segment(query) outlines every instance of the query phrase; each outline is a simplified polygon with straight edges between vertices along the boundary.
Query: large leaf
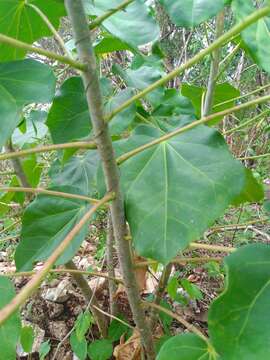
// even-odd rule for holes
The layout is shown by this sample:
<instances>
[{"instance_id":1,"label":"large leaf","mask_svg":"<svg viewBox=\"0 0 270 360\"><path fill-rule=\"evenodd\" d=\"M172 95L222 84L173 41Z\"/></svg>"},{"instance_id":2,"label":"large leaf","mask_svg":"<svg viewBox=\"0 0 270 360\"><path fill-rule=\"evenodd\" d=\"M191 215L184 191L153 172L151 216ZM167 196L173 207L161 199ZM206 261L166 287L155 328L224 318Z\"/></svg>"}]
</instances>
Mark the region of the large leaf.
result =
<instances>
[{"instance_id":1,"label":"large leaf","mask_svg":"<svg viewBox=\"0 0 270 360\"><path fill-rule=\"evenodd\" d=\"M210 336L216 350L221 356L222 360L249 360L266 359L270 358L270 313L269 309L270 285L270 247L262 244L255 244L244 247L225 259L225 263L227 268L227 285L224 292L211 306L209 313L209 328Z\"/></svg>"},{"instance_id":2,"label":"large leaf","mask_svg":"<svg viewBox=\"0 0 270 360\"><path fill-rule=\"evenodd\" d=\"M246 168L245 171L245 185L240 195L236 197L233 201L233 205L238 205L247 202L259 202L263 200L264 198L264 190L262 184L260 184L254 176L251 170Z\"/></svg>"},{"instance_id":3,"label":"large leaf","mask_svg":"<svg viewBox=\"0 0 270 360\"><path fill-rule=\"evenodd\" d=\"M96 151L91 150L87 152L81 156L74 156L69 159L66 163L62 165L60 161L56 160L53 164L50 171L50 176L52 180L52 186L58 186L69 185L74 186L80 190L81 194L87 194L91 195L95 186L95 179L98 165L99 161L99 157Z\"/></svg>"},{"instance_id":4,"label":"large leaf","mask_svg":"<svg viewBox=\"0 0 270 360\"><path fill-rule=\"evenodd\" d=\"M51 69L46 65L33 60L24 60L13 62L0 64L0 149L12 135L12 133L19 123L21 118L21 112L24 105L32 103L43 103L50 102L54 96L55 88L55 77Z\"/></svg>"},{"instance_id":5,"label":"large leaf","mask_svg":"<svg viewBox=\"0 0 270 360\"><path fill-rule=\"evenodd\" d=\"M205 126L198 126L190 131L174 137L142 152L123 163L120 168L122 182L125 194L126 210L136 250L141 256L153 258L162 262L166 263L181 250L185 249L191 241L198 239L207 228L220 216L231 202L241 191L244 184L244 170L241 164L233 159L222 136L215 130ZM151 127L140 126L131 138L118 145L121 152L125 152L157 138L162 135L160 131Z\"/></svg>"},{"instance_id":6,"label":"large leaf","mask_svg":"<svg viewBox=\"0 0 270 360\"><path fill-rule=\"evenodd\" d=\"M157 360L197 360L201 359L206 360L213 360L213 358L208 351L208 344L203 340L196 335L190 334L183 334L185 335L180 335L173 337L167 341L161 348L158 354Z\"/></svg>"},{"instance_id":7,"label":"large leaf","mask_svg":"<svg viewBox=\"0 0 270 360\"><path fill-rule=\"evenodd\" d=\"M85 95L84 86L81 77L72 77L64 82L54 100L48 115L47 123L54 143L62 143L76 140L77 139L83 138L89 135L91 130L91 125L87 101Z\"/></svg>"},{"instance_id":8,"label":"large leaf","mask_svg":"<svg viewBox=\"0 0 270 360\"><path fill-rule=\"evenodd\" d=\"M16 250L15 257L16 266L19 271L32 269L33 265L36 261L42 261L46 259L61 242L88 210L90 206L88 202L81 200L63 198L44 195L39 195L27 208L23 216L22 227L21 240ZM64 264L73 257L87 234L87 225L85 225L79 234L75 237L70 245L57 262L57 264ZM73 193L81 193L76 187L69 187L61 186L61 188L51 188L54 190Z\"/></svg>"},{"instance_id":9,"label":"large leaf","mask_svg":"<svg viewBox=\"0 0 270 360\"><path fill-rule=\"evenodd\" d=\"M170 17L172 21L175 25L186 27L193 27L203 22L216 15L220 11L222 10L224 6L230 2L231 0L175 0L159 0L164 6Z\"/></svg>"},{"instance_id":10,"label":"large leaf","mask_svg":"<svg viewBox=\"0 0 270 360\"><path fill-rule=\"evenodd\" d=\"M16 346L20 336L21 324L18 311L16 312L2 325L0 325L0 360L16 360ZM15 295L15 290L11 281L5 277L0 277L0 309L6 305L12 300Z\"/></svg>"},{"instance_id":11,"label":"large leaf","mask_svg":"<svg viewBox=\"0 0 270 360\"><path fill-rule=\"evenodd\" d=\"M121 39L132 46L136 47L148 43L157 39L159 35L159 29L143 0L136 0L123 10L116 13L103 22L102 24L108 32ZM91 15L101 16L107 11L118 6L123 0L112 0L108 2L108 0L84 0L86 12Z\"/></svg>"},{"instance_id":12,"label":"large leaf","mask_svg":"<svg viewBox=\"0 0 270 360\"><path fill-rule=\"evenodd\" d=\"M0 0L0 32L14 38L27 43L32 43L44 36L53 36L47 25L30 5L32 4L38 7L48 18L57 29L59 25L59 20L61 16L65 16L65 8L63 2L56 0L32 0L28 1L16 0ZM9 46L5 44L0 44L0 61L6 61L19 59L24 57L27 51Z\"/></svg>"},{"instance_id":13,"label":"large leaf","mask_svg":"<svg viewBox=\"0 0 270 360\"><path fill-rule=\"evenodd\" d=\"M228 83L224 83L222 84L218 84L215 88L214 94L213 103L212 113L216 113L230 108L236 104L234 99L240 95L239 89L238 90ZM206 91L206 88L191 85L184 83L181 88L181 93L185 96L190 99L196 111L197 118L201 118L202 114L201 115L202 102L203 96ZM220 121L224 117L218 117L215 119L208 123L210 124L214 124Z\"/></svg>"},{"instance_id":14,"label":"large leaf","mask_svg":"<svg viewBox=\"0 0 270 360\"><path fill-rule=\"evenodd\" d=\"M244 41L245 46L257 64L269 73L270 73L270 64L269 60L270 54L270 18L265 17L259 20L255 23L250 26L241 33L242 38ZM241 21L245 19L250 14L255 11L252 0L232 0L232 8L237 21Z\"/></svg>"}]
</instances>

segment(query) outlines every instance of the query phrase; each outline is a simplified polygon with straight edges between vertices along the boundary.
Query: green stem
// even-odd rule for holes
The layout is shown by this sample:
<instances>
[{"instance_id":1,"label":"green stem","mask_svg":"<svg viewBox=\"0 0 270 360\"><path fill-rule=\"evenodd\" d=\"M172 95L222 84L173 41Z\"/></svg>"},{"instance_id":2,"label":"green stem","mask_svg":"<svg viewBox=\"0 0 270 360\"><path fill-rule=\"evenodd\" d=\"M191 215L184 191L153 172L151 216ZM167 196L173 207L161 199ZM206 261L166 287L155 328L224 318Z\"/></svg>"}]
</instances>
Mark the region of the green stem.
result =
<instances>
[{"instance_id":1,"label":"green stem","mask_svg":"<svg viewBox=\"0 0 270 360\"><path fill-rule=\"evenodd\" d=\"M217 81L217 77L219 69L221 53L221 48L218 48L213 51L213 55L211 65L210 74L208 82L204 105L202 114L205 116L209 115L211 112L214 100L214 94ZM216 39L218 39L222 35L224 28L224 11L223 11L217 16L216 23Z\"/></svg>"},{"instance_id":2,"label":"green stem","mask_svg":"<svg viewBox=\"0 0 270 360\"><path fill-rule=\"evenodd\" d=\"M109 10L102 15L98 17L90 23L90 29L92 30L98 27L107 19L116 13L124 9L130 4L136 0L125 0L116 7Z\"/></svg>"},{"instance_id":3,"label":"green stem","mask_svg":"<svg viewBox=\"0 0 270 360\"><path fill-rule=\"evenodd\" d=\"M58 197L73 199L76 199L90 202L91 203L97 203L100 201L86 196L75 194L62 192L49 190L40 188L20 187L0 187L0 192L23 192L28 193L41 194Z\"/></svg>"},{"instance_id":4,"label":"green stem","mask_svg":"<svg viewBox=\"0 0 270 360\"><path fill-rule=\"evenodd\" d=\"M70 142L72 143L56 144L43 146L30 149L22 150L9 153L6 153L0 154L0 161L3 160L7 160L20 157L25 157L32 154L61 150L74 148L75 149L96 149L96 144L93 142Z\"/></svg>"},{"instance_id":5,"label":"green stem","mask_svg":"<svg viewBox=\"0 0 270 360\"><path fill-rule=\"evenodd\" d=\"M68 267L66 268L61 268L51 269L48 273L55 274L78 274L85 275L91 277L98 277L113 281L118 284L123 284L123 281L119 278L112 277L104 273L94 271L90 271L74 269ZM38 273L36 272L38 271L27 271L23 272L21 272L7 273L0 276L11 277L31 277Z\"/></svg>"},{"instance_id":6,"label":"green stem","mask_svg":"<svg viewBox=\"0 0 270 360\"><path fill-rule=\"evenodd\" d=\"M175 136L185 132L202 124L204 124L220 116L224 116L229 114L246 108L261 103L265 102L270 100L270 95L268 95L248 102L220 112L212 114L206 117L204 117L185 126L177 129L169 133L164 135L159 138L141 146L127 153L122 155L117 159L117 163L120 164L132 157L145 150L153 146L170 139Z\"/></svg>"},{"instance_id":7,"label":"green stem","mask_svg":"<svg viewBox=\"0 0 270 360\"><path fill-rule=\"evenodd\" d=\"M12 47L22 49L28 52L36 53L44 56L50 59L52 59L71 66L72 67L81 71L85 71L86 70L86 66L85 65L74 60L66 56L63 56L50 51L48 51L44 49L35 47L23 42L7 36L3 34L0 34L0 43L3 43L12 46Z\"/></svg>"},{"instance_id":8,"label":"green stem","mask_svg":"<svg viewBox=\"0 0 270 360\"><path fill-rule=\"evenodd\" d=\"M256 11L252 14L248 16L242 21L236 25L218 39L212 43L209 47L203 50L196 55L191 59L181 66L177 68L165 76L134 96L132 97L105 117L108 122L117 114L122 111L136 101L144 97L149 93L159 87L165 84L194 65L201 61L204 57L231 40L233 36L238 34L246 28L263 17L268 15L270 11L270 6L267 6Z\"/></svg>"},{"instance_id":9,"label":"green stem","mask_svg":"<svg viewBox=\"0 0 270 360\"><path fill-rule=\"evenodd\" d=\"M43 266L12 300L4 307L0 311L0 326L26 302L29 298L38 288L53 266L58 259L63 253L70 244L76 235L80 232L83 227L91 218L96 211L102 206L113 199L114 194L109 193L90 209L81 219L68 234L58 247L57 247L45 262Z\"/></svg>"},{"instance_id":10,"label":"green stem","mask_svg":"<svg viewBox=\"0 0 270 360\"><path fill-rule=\"evenodd\" d=\"M220 68L223 64L225 64L221 69L218 74L216 78L216 81L220 80L219 79L225 71L230 64L230 61L238 51L240 48L240 44L237 44L234 49L226 56L220 64Z\"/></svg>"}]
</instances>

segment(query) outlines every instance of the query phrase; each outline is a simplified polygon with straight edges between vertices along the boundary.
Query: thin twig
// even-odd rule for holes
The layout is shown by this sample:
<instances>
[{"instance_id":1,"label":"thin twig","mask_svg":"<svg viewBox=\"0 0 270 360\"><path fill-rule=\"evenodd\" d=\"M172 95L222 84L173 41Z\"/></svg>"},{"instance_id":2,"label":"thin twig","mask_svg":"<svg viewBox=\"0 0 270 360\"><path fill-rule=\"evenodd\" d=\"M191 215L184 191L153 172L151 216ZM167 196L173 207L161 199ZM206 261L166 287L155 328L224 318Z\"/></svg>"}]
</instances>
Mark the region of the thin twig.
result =
<instances>
[{"instance_id":1,"label":"thin twig","mask_svg":"<svg viewBox=\"0 0 270 360\"><path fill-rule=\"evenodd\" d=\"M133 330L136 328L132 326L126 322L119 318L113 315L108 313L94 305L92 306L98 311L111 318L116 320L121 323Z\"/></svg>"},{"instance_id":2,"label":"thin twig","mask_svg":"<svg viewBox=\"0 0 270 360\"><path fill-rule=\"evenodd\" d=\"M135 1L136 0L125 0L117 6L109 10L102 15L98 17L90 23L90 29L92 30L98 27L107 19L116 13L120 11L125 9L128 5Z\"/></svg>"},{"instance_id":3,"label":"thin twig","mask_svg":"<svg viewBox=\"0 0 270 360\"><path fill-rule=\"evenodd\" d=\"M35 47L23 42L7 36L3 34L0 34L0 43L3 43L12 46L12 47L22 49L28 52L36 53L40 55L42 55L50 59L58 61L62 63L70 65L72 67L81 71L85 71L87 67L83 64L76 61L66 56L63 56L53 52L40 48Z\"/></svg>"},{"instance_id":4,"label":"thin twig","mask_svg":"<svg viewBox=\"0 0 270 360\"><path fill-rule=\"evenodd\" d=\"M0 187L0 192L21 192L39 194L47 195L52 196L65 198L82 200L87 201L91 203L99 203L99 200L85 196L77 194L68 193L57 191L49 190L41 188L18 187L17 187Z\"/></svg>"},{"instance_id":5,"label":"thin twig","mask_svg":"<svg viewBox=\"0 0 270 360\"><path fill-rule=\"evenodd\" d=\"M207 337L196 327L188 322L182 317L180 315L173 312L161 306L154 303L149 302L145 302L142 304L146 307L148 307L153 308L166 314L173 318L183 325L186 329L195 334L201 338L208 343L209 343L209 341Z\"/></svg>"},{"instance_id":6,"label":"thin twig","mask_svg":"<svg viewBox=\"0 0 270 360\"><path fill-rule=\"evenodd\" d=\"M48 152L74 148L75 149L96 149L96 144L93 142L72 142L70 143L48 145L47 145L34 148L17 151L10 153L6 153L0 154L0 161L20 157L24 157L32 154Z\"/></svg>"}]
</instances>

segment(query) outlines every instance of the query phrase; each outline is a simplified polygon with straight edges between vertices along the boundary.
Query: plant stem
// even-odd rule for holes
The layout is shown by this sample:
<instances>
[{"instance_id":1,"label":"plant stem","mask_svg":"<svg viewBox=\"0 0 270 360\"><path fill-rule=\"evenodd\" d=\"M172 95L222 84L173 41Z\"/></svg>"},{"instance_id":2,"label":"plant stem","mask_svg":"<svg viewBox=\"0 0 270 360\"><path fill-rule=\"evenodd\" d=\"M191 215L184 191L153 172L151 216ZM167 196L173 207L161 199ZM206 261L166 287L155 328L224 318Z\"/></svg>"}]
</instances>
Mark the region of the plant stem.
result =
<instances>
[{"instance_id":1,"label":"plant stem","mask_svg":"<svg viewBox=\"0 0 270 360\"><path fill-rule=\"evenodd\" d=\"M98 17L90 23L90 29L92 30L98 27L107 19L116 13L120 11L125 9L128 5L135 1L136 0L125 0L116 7L113 8L109 10L102 15Z\"/></svg>"},{"instance_id":2,"label":"plant stem","mask_svg":"<svg viewBox=\"0 0 270 360\"><path fill-rule=\"evenodd\" d=\"M101 335L104 338L106 338L108 329L107 319L101 312L97 311L95 307L100 307L100 306L96 297L83 275L77 272L72 272L71 274L76 283L80 289L85 298L88 303L90 303L90 308L93 315L95 319ZM73 261L70 261L66 264L67 268L74 270L78 270L76 266Z\"/></svg>"},{"instance_id":3,"label":"plant stem","mask_svg":"<svg viewBox=\"0 0 270 360\"><path fill-rule=\"evenodd\" d=\"M85 70L85 65L82 64L66 56L63 56L47 50L40 48L35 47L23 42L7 36L3 34L0 34L0 43L3 43L9 45L13 47L22 49L29 52L36 53L40 55L42 55L50 59L55 60L68 65L78 70L83 71Z\"/></svg>"},{"instance_id":4,"label":"plant stem","mask_svg":"<svg viewBox=\"0 0 270 360\"><path fill-rule=\"evenodd\" d=\"M78 223L74 227L60 244L49 257L44 264L41 270L36 273L33 277L22 289L12 300L10 303L0 310L0 326L15 312L19 309L19 308L38 288L53 266L54 264L63 253L70 244L76 235L80 232L82 228L90 219L97 210L106 203L112 200L115 194L111 193L108 193L84 215Z\"/></svg>"},{"instance_id":5,"label":"plant stem","mask_svg":"<svg viewBox=\"0 0 270 360\"><path fill-rule=\"evenodd\" d=\"M99 203L99 200L95 199L85 196L77 194L68 193L57 191L49 190L41 188L20 187L0 187L0 192L23 192L28 193L41 194L65 198L82 200L87 201L91 203Z\"/></svg>"},{"instance_id":6,"label":"plant stem","mask_svg":"<svg viewBox=\"0 0 270 360\"><path fill-rule=\"evenodd\" d=\"M212 245L200 243L190 243L189 246L192 249L205 249L205 250L221 252L231 253L237 250L235 249L237 248L221 246L217 245Z\"/></svg>"},{"instance_id":7,"label":"plant stem","mask_svg":"<svg viewBox=\"0 0 270 360\"><path fill-rule=\"evenodd\" d=\"M218 48L213 51L212 55L212 59L209 78L208 83L203 110L203 116L206 116L210 114L212 109L214 98L214 93L216 85L217 77L219 69L220 60L221 54L221 48ZM224 28L224 11L223 11L217 16L216 21L216 39L217 39L222 35Z\"/></svg>"},{"instance_id":8,"label":"plant stem","mask_svg":"<svg viewBox=\"0 0 270 360\"><path fill-rule=\"evenodd\" d=\"M42 153L46 152L53 151L68 149L74 148L75 149L96 149L96 144L93 142L87 142L81 141L83 142L75 142L60 144L47 145L30 149L21 150L19 151L15 151L11 153L6 153L0 154L0 161L5 160L13 159L14 158L23 157L27 156L31 154Z\"/></svg>"},{"instance_id":9,"label":"plant stem","mask_svg":"<svg viewBox=\"0 0 270 360\"><path fill-rule=\"evenodd\" d=\"M23 169L22 165L19 159L15 158L11 160L15 172L22 186L26 187L30 187L30 183L29 183L25 173ZM8 153L13 153L14 151L13 147L11 142L8 142L5 147Z\"/></svg>"},{"instance_id":10,"label":"plant stem","mask_svg":"<svg viewBox=\"0 0 270 360\"><path fill-rule=\"evenodd\" d=\"M110 211L112 220L119 261L129 301L135 322L141 335L142 344L146 351L146 355L147 359L151 360L155 359L155 354L152 336L150 329L146 321L144 312L141 306L141 301L137 283L133 269L129 246L129 242L124 239L127 230L125 217L123 200L120 188L119 170L116 163L111 138L108 129L108 125L104 120L103 107L103 103L97 69L95 56L92 45L88 24L83 5L82 0L65 0L68 15L71 21L78 54L80 61L86 64L87 71L82 74L84 84L96 141L101 158L106 186L110 191L114 191L116 196L110 207Z\"/></svg>"},{"instance_id":11,"label":"plant stem","mask_svg":"<svg viewBox=\"0 0 270 360\"><path fill-rule=\"evenodd\" d=\"M180 323L188 330L191 332L192 332L201 338L208 343L209 343L209 341L207 337L196 327L193 325L189 323L183 318L179 315L161 306L154 303L148 302L144 302L144 306L147 307L153 308L159 311L163 312L171 317L175 319Z\"/></svg>"},{"instance_id":12,"label":"plant stem","mask_svg":"<svg viewBox=\"0 0 270 360\"><path fill-rule=\"evenodd\" d=\"M246 28L263 17L268 15L270 11L270 6L266 6L256 11L252 14L248 16L242 21L237 24L215 41L208 47L200 52L191 59L162 78L149 86L142 91L138 93L122 104L112 112L105 117L107 121L111 120L115 115L131 105L131 104L140 99L144 97L149 93L159 87L165 84L191 67L201 61L204 57L208 55L218 48L222 46L229 41L230 41L233 36L238 34Z\"/></svg>"},{"instance_id":13,"label":"plant stem","mask_svg":"<svg viewBox=\"0 0 270 360\"><path fill-rule=\"evenodd\" d=\"M65 269L59 268L55 268L57 269L52 269L48 272L54 274L79 274L88 276L93 277L98 277L106 279L111 280L118 284L123 284L123 281L119 278L113 278L108 275L104 273L93 271L89 271L76 269L64 268ZM7 273L0 276L13 277L30 277L36 274L38 272L36 271L25 271L27 272L23 272Z\"/></svg>"},{"instance_id":14,"label":"plant stem","mask_svg":"<svg viewBox=\"0 0 270 360\"><path fill-rule=\"evenodd\" d=\"M107 235L106 252L107 268L108 274L111 278L115 278L114 263L114 241L113 226L110 213L108 216ZM117 303L115 301L115 294L117 290L117 287L115 282L111 280L109 280L109 293L110 311L111 315L116 316L118 311L117 307Z\"/></svg>"},{"instance_id":15,"label":"plant stem","mask_svg":"<svg viewBox=\"0 0 270 360\"><path fill-rule=\"evenodd\" d=\"M218 261L218 262L223 260L223 257L180 257L176 257L170 261L170 264L174 264L185 265L188 263L203 263L213 261ZM148 261L144 261L136 263L135 268L145 267L151 265L156 265L159 263L158 262L154 260L150 260ZM220 250L214 250L217 251L222 251Z\"/></svg>"},{"instance_id":16,"label":"plant stem","mask_svg":"<svg viewBox=\"0 0 270 360\"><path fill-rule=\"evenodd\" d=\"M260 103L266 102L270 100L270 95L266 95L268 96L261 97L257 99L239 105L214 114L212 114L206 117L203 117L199 120L193 122L187 125L177 129L158 138L137 148L136 148L129 152L122 155L117 159L117 163L120 164L127 160L131 157L136 155L141 152L153 146L170 139L175 136L185 132L202 124L204 124L214 119L219 116L224 116L229 114L246 108L252 106L256 105Z\"/></svg>"},{"instance_id":17,"label":"plant stem","mask_svg":"<svg viewBox=\"0 0 270 360\"><path fill-rule=\"evenodd\" d=\"M161 301L165 291L168 281L169 280L172 268L172 263L169 264L164 267L164 268L161 276L156 290L155 295L154 303L158 305L160 305ZM157 320L157 315L155 309L152 309L152 311L150 317L150 326L154 331Z\"/></svg>"}]
</instances>

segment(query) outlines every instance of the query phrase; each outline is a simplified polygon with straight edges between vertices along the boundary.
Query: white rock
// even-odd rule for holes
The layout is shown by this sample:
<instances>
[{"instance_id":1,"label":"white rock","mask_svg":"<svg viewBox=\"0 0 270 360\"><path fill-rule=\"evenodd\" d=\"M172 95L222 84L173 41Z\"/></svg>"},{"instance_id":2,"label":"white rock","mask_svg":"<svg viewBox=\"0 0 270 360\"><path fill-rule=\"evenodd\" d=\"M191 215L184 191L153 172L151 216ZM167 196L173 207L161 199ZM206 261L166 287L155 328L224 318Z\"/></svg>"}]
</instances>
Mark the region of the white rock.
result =
<instances>
[{"instance_id":1,"label":"white rock","mask_svg":"<svg viewBox=\"0 0 270 360\"><path fill-rule=\"evenodd\" d=\"M61 281L56 288L51 288L47 289L42 292L41 297L45 300L54 302L59 303L63 303L68 300L69 296L69 292L72 291L72 285L68 279L64 279L66 280Z\"/></svg>"}]
</instances>

